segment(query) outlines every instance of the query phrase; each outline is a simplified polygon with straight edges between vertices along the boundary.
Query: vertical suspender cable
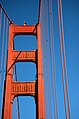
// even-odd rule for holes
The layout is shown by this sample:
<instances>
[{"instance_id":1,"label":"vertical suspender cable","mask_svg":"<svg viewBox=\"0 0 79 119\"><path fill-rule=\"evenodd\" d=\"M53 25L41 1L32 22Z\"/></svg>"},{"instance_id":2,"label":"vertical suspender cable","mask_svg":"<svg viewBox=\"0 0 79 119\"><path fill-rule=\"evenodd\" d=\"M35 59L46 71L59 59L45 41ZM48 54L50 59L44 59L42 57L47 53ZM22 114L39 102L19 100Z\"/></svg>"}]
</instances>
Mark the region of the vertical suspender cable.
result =
<instances>
[{"instance_id":1,"label":"vertical suspender cable","mask_svg":"<svg viewBox=\"0 0 79 119\"><path fill-rule=\"evenodd\" d=\"M4 74L3 81L5 78L6 66L6 53L7 45L6 47L7 39L7 30L8 32L7 25L7 18L4 14L5 18L5 22L4 20L5 25L4 32L4 44L3 49L4 47L3 51L3 55L4 53L3 58L3 76Z\"/></svg>"},{"instance_id":2,"label":"vertical suspender cable","mask_svg":"<svg viewBox=\"0 0 79 119\"><path fill-rule=\"evenodd\" d=\"M7 55L6 56L7 52L7 50L6 52L7 46L8 44L6 40L7 40L6 36L8 36L7 32L8 33L6 26L7 28L6 18L8 21L8 23L12 23L11 19L9 17L5 11L1 4L0 5L0 91L1 89L0 96L0 101L1 99L0 104L0 116L2 112L1 113L2 109L2 105L3 101L2 103L3 98L2 100L3 96L3 89L4 85L3 87L4 84L3 83L5 75L4 72L5 74L5 67L7 66L5 66L7 62L6 61L7 57L6 59Z\"/></svg>"},{"instance_id":3,"label":"vertical suspender cable","mask_svg":"<svg viewBox=\"0 0 79 119\"><path fill-rule=\"evenodd\" d=\"M2 48L1 47L2 47L1 43L2 45L1 41L2 33L1 35L2 30L1 32L2 19L2 10L0 6L0 90L3 91L1 89L3 88L1 86L2 82L2 78L1 80L2 75L2 71L1 67L2 63L1 59L2 55L1 57ZM0 101L2 101L1 99L2 97L2 93L1 91L0 94ZM1 102L0 103L0 119L1 117Z\"/></svg>"},{"instance_id":4,"label":"vertical suspender cable","mask_svg":"<svg viewBox=\"0 0 79 119\"><path fill-rule=\"evenodd\" d=\"M19 101L18 97L16 97L17 101L18 114L18 119L20 119L20 110ZM16 63L14 67L15 75L15 80L18 81L17 76L16 67ZM13 43L13 45L14 50L15 48Z\"/></svg>"},{"instance_id":5,"label":"vertical suspender cable","mask_svg":"<svg viewBox=\"0 0 79 119\"><path fill-rule=\"evenodd\" d=\"M57 104L57 100L56 87L56 68L55 57L54 44L54 32L53 28L54 30L53 25L53 12L52 14L53 10L52 5L52 0L49 0L48 4L49 10L49 18L50 32L50 49L52 61L51 60L52 64L51 62L53 71L52 75L53 85L53 87L54 102L54 119L58 119L58 111L57 113L58 109Z\"/></svg>"},{"instance_id":6,"label":"vertical suspender cable","mask_svg":"<svg viewBox=\"0 0 79 119\"><path fill-rule=\"evenodd\" d=\"M6 68L7 68L7 64L8 54L8 45L9 33L9 22L7 18L6 21L6 44L5 45L6 49L6 53L4 54L6 54L4 59L6 64ZM7 73L7 70L6 71Z\"/></svg>"},{"instance_id":7,"label":"vertical suspender cable","mask_svg":"<svg viewBox=\"0 0 79 119\"><path fill-rule=\"evenodd\" d=\"M5 38L4 51L4 59L3 57L4 61L4 73L6 69L6 63L7 51L7 47L8 43L7 45L8 37L7 38L8 30L8 25L7 16L5 19Z\"/></svg>"},{"instance_id":8,"label":"vertical suspender cable","mask_svg":"<svg viewBox=\"0 0 79 119\"><path fill-rule=\"evenodd\" d=\"M2 30L1 28L1 46L2 44L1 51L1 75L0 79L1 91L1 109L0 113L2 113L2 109L3 99L4 85L4 75L5 77L4 70L4 54L5 56L4 51L5 53L4 49L5 51L4 45L5 47L5 32L6 22L5 24L6 20L5 22L6 18L5 14L2 15L3 19L1 20L3 20L1 24L2 28L1 26Z\"/></svg>"},{"instance_id":9,"label":"vertical suspender cable","mask_svg":"<svg viewBox=\"0 0 79 119\"><path fill-rule=\"evenodd\" d=\"M48 37L49 39L48 26L48 3L47 5L48 1L49 0L42 0L40 1L41 3L40 10L40 14L39 21L40 21L42 25L41 26L42 43L43 55L43 69L44 75L45 89L45 97L46 111L46 118L52 119L52 103L51 105L52 101L51 86L50 87L51 83L50 79L51 81L50 76L50 58L49 54L50 56L49 51L49 42Z\"/></svg>"},{"instance_id":10,"label":"vertical suspender cable","mask_svg":"<svg viewBox=\"0 0 79 119\"><path fill-rule=\"evenodd\" d=\"M60 55L62 68L62 79L63 91L63 93L65 88L64 83L64 69L65 65L63 65L63 55L62 57L63 53L63 38L61 32L62 32L61 29L61 9L59 4L59 0L57 1L58 3L58 26L59 30L60 42ZM64 103L65 112L65 116L66 114L66 104ZM64 101L65 102L65 98L64 97ZM64 61L65 61L65 60L64 59ZM64 62L64 64L65 64L65 63Z\"/></svg>"},{"instance_id":11,"label":"vertical suspender cable","mask_svg":"<svg viewBox=\"0 0 79 119\"><path fill-rule=\"evenodd\" d=\"M4 56L4 41L5 43L4 38L4 36L5 32L4 34L5 30L5 14L2 22L2 27L4 28L0 31L2 31L1 34L1 43L2 47L1 48L1 74L2 72L1 77L1 86L3 83L3 72L2 68L3 70L4 58L3 60Z\"/></svg>"},{"instance_id":12,"label":"vertical suspender cable","mask_svg":"<svg viewBox=\"0 0 79 119\"><path fill-rule=\"evenodd\" d=\"M0 116L2 112L1 113L2 109L2 105L3 101L2 103L3 98L3 94L4 90L3 92L4 82L5 76L6 64L6 60L7 54L6 56L7 52L7 49L6 51L7 47L8 44L6 43L8 39L7 36L8 29L7 28L7 18L3 11L2 6L1 8L1 3L0 5L0 91L1 89L0 98L1 102L0 103Z\"/></svg>"},{"instance_id":13,"label":"vertical suspender cable","mask_svg":"<svg viewBox=\"0 0 79 119\"><path fill-rule=\"evenodd\" d=\"M66 62L66 53L65 49L64 36L64 26L62 12L62 0L58 0L57 3L58 1L58 22L59 28L60 42L60 53L62 68L62 82L64 94L64 105L65 109L66 119L71 119L70 110L70 101L68 91L68 76Z\"/></svg>"},{"instance_id":14,"label":"vertical suspender cable","mask_svg":"<svg viewBox=\"0 0 79 119\"><path fill-rule=\"evenodd\" d=\"M2 36L2 50L1 55L2 55L1 59L2 63L1 65L1 69L3 69L2 74L4 73L4 57L5 53L4 55L5 49L4 45L5 47L5 30L6 24L5 19L6 21L6 16L4 15L3 25ZM2 79L3 81L3 77L2 75Z\"/></svg>"},{"instance_id":15,"label":"vertical suspender cable","mask_svg":"<svg viewBox=\"0 0 79 119\"><path fill-rule=\"evenodd\" d=\"M47 78L48 82L47 82L49 85L49 93L48 91L49 95L49 101L50 101L49 105L49 109L50 113L48 114L50 114L50 118L52 119L53 118L52 105L51 106L52 102L52 89L51 85L52 87L51 83L51 79L50 70L51 72L50 65L51 65L50 62L51 59L49 58L51 57L50 54L50 48L49 50L50 46L50 39L49 41L50 34L48 28L49 30L49 11L48 0L46 0L46 2L47 10L45 10L46 12L45 18L46 16L45 22L46 26L45 24L46 28L46 32L45 35L48 34L48 38L47 35L45 39L46 39L45 48L46 46L46 55L47 53L46 58L47 67L46 65L47 68L47 72L48 76Z\"/></svg>"},{"instance_id":16,"label":"vertical suspender cable","mask_svg":"<svg viewBox=\"0 0 79 119\"><path fill-rule=\"evenodd\" d=\"M1 69L2 71L1 67L2 59L1 61L2 54L1 56L2 48L2 40L1 42L2 36L2 28L1 30L2 22L2 10L0 6L0 85L1 83L1 71L2 73Z\"/></svg>"},{"instance_id":17,"label":"vertical suspender cable","mask_svg":"<svg viewBox=\"0 0 79 119\"><path fill-rule=\"evenodd\" d=\"M7 67L8 55L8 45L9 33L9 22L7 18L6 29L7 33L6 34L6 55L4 59L6 63L6 74L7 72ZM5 77L6 79L6 75L5 73Z\"/></svg>"},{"instance_id":18,"label":"vertical suspender cable","mask_svg":"<svg viewBox=\"0 0 79 119\"><path fill-rule=\"evenodd\" d=\"M18 119L20 119L20 109L19 102L19 98L17 96L17 102L18 114ZM16 63L15 65L15 69L16 81L18 81L17 78L16 66Z\"/></svg>"},{"instance_id":19,"label":"vertical suspender cable","mask_svg":"<svg viewBox=\"0 0 79 119\"><path fill-rule=\"evenodd\" d=\"M0 32L1 34L1 29L2 17L2 10L0 6Z\"/></svg>"},{"instance_id":20,"label":"vertical suspender cable","mask_svg":"<svg viewBox=\"0 0 79 119\"><path fill-rule=\"evenodd\" d=\"M48 95L48 100L47 100L49 103L48 107L49 113L49 117L47 117L52 119L53 114L52 113L52 104L51 106L52 100L52 93L51 82L50 69L50 55L49 46L50 48L49 44L50 46L49 41L49 34L48 30L49 26L49 20L48 22L49 18L49 13L48 4L48 0L46 0L44 1L46 5L43 7L45 7L44 10L45 14L44 12L45 17L44 15L45 19L44 17L44 26L45 24L44 29L45 33L45 37L43 38L46 38L42 40L45 40L44 47L46 48L44 49L45 51L44 50L45 54L46 65L45 63L46 75L45 73L46 77L46 83L48 88L46 92L47 94L48 92L47 97ZM48 91L48 89L49 89L49 90Z\"/></svg>"}]
</instances>

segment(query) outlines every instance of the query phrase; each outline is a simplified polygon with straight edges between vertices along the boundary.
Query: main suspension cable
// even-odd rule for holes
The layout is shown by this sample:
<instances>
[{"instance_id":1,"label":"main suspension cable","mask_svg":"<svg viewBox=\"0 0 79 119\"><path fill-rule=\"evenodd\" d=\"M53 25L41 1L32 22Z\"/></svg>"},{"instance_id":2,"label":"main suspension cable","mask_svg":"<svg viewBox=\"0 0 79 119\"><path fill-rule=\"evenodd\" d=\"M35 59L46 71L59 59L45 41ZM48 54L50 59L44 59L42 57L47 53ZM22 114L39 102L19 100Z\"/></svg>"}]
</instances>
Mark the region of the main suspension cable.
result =
<instances>
[{"instance_id":1,"label":"main suspension cable","mask_svg":"<svg viewBox=\"0 0 79 119\"><path fill-rule=\"evenodd\" d=\"M49 18L50 32L50 49L52 61L51 60L52 64L51 62L53 71L52 75L53 85L53 87L54 102L54 119L58 119L58 109L57 100L56 87L56 69L55 56L54 43L54 33L53 20L53 12L52 14L53 9L52 4L52 0L49 0L48 4L49 10Z\"/></svg>"},{"instance_id":2,"label":"main suspension cable","mask_svg":"<svg viewBox=\"0 0 79 119\"><path fill-rule=\"evenodd\" d=\"M49 42L49 29L48 31L49 27L49 23L47 22L49 22L48 18L49 20L48 15L49 17L48 8L48 3L47 5L48 1L49 0L41 0L40 10L40 14L39 21L41 24L41 32L42 44L43 58L43 69L44 75L45 89L45 99L46 113L46 118L51 119L52 119L52 104L51 106L52 102L52 89L51 84L50 69L50 54L49 47L50 49Z\"/></svg>"},{"instance_id":3,"label":"main suspension cable","mask_svg":"<svg viewBox=\"0 0 79 119\"><path fill-rule=\"evenodd\" d=\"M46 5L42 7L44 7L44 11L45 13L43 15L45 19L44 20L44 24L43 22L44 26L45 36L43 40L44 42L43 41L44 46L43 44L45 54L44 55L46 62L45 66L46 64L46 75L45 73L46 77L46 83L48 88L46 92L49 93L47 94L49 98L48 99L49 103L48 107L49 113L49 118L53 119L51 118L53 118L52 115L53 117L52 108L52 104L51 106L52 100L52 91L51 82L50 69L50 53L49 46L50 48L49 44L50 45L49 41L50 43L49 36L50 35L48 30L49 28L49 13L48 4L48 0L43 1L47 3L44 4Z\"/></svg>"},{"instance_id":4,"label":"main suspension cable","mask_svg":"<svg viewBox=\"0 0 79 119\"><path fill-rule=\"evenodd\" d=\"M12 21L6 12L1 4L0 3L0 8L1 8L5 15L8 19L9 21L11 25Z\"/></svg>"},{"instance_id":5,"label":"main suspension cable","mask_svg":"<svg viewBox=\"0 0 79 119\"><path fill-rule=\"evenodd\" d=\"M71 119L70 110L70 102L68 90L68 76L66 62L66 53L65 49L64 36L64 25L63 21L62 8L62 0L57 0L58 8L58 26L59 30L60 42L60 54L62 69L62 81L64 96L64 105L65 111L66 119Z\"/></svg>"},{"instance_id":6,"label":"main suspension cable","mask_svg":"<svg viewBox=\"0 0 79 119\"><path fill-rule=\"evenodd\" d=\"M39 0L39 4L38 15L38 24L40 20L40 15L42 3L42 0Z\"/></svg>"}]
</instances>

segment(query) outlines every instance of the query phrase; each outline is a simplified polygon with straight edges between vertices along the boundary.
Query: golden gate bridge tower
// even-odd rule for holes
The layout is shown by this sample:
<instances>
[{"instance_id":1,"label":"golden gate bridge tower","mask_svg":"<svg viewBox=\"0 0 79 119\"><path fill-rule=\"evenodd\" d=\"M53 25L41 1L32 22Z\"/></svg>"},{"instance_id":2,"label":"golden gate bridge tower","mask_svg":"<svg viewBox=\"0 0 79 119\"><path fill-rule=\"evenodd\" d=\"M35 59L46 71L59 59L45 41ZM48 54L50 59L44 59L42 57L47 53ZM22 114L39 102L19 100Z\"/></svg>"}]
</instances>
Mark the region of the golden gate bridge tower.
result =
<instances>
[{"instance_id":1,"label":"golden gate bridge tower","mask_svg":"<svg viewBox=\"0 0 79 119\"><path fill-rule=\"evenodd\" d=\"M0 52L2 56L2 60L0 55L1 62L0 60L0 63L0 86L3 86L2 89L0 88L0 90L4 90L2 91L0 95L0 99L2 99L0 103L0 119L12 119L12 109L13 103L16 97L21 96L30 96L34 98L36 106L36 119L53 119L53 115L54 115L54 119L59 119L58 114L58 104L56 86L56 69L54 45L53 21L52 11L52 0L39 0L39 5L38 22L34 25L29 25L25 23L22 25L18 25L13 22L12 21L9 17L4 9L0 3L0 37L3 41L0 40ZM70 102L68 86L68 76L66 62L66 54L64 38L64 27L62 11L62 0L57 0L58 10L58 25L60 44L60 57L62 69L62 83L63 95L64 101L63 99L64 115L65 119L71 119L70 108ZM21 82L16 80L15 82L14 77L14 69L16 65L19 62L32 62L35 64L36 68L36 80L28 81L23 82L21 78ZM16 46L16 42L14 42L14 38L17 36L23 36L21 35L28 36L35 36L37 44L37 49L29 50L16 50L14 47L15 44ZM47 37L45 36L43 40L43 36L42 38L43 33L45 35L49 34ZM5 71L5 78L4 80L2 76ZM6 70L2 72L2 68L4 69L6 66ZM44 24L40 21L44 20ZM45 39L49 37L49 41ZM2 85L1 81L1 77L2 79L3 83ZM2 15L4 15L4 21L2 16ZM19 114L18 115L18 119L20 119ZM9 50L7 52L6 48L7 49ZM42 18L43 16L44 18L43 20ZM4 39L6 40L8 41L4 41ZM6 42L6 46L5 44L4 42ZM2 42L2 47L1 45Z\"/></svg>"},{"instance_id":2,"label":"golden gate bridge tower","mask_svg":"<svg viewBox=\"0 0 79 119\"><path fill-rule=\"evenodd\" d=\"M11 22L9 27L9 31L8 48L8 58L6 68L6 76L4 88L4 95L3 104L2 119L12 119L12 105L15 97L20 96L30 96L34 97L36 104L36 118L39 119L45 119L45 110L44 89L44 82L43 77L42 60L42 54L41 37L41 25L42 24L38 23L35 25L31 25L31 26L26 24L25 22L23 26L21 26L17 25L12 22ZM29 82L18 82L13 80L13 71L14 65L18 62L34 62L36 64L37 74L37 80ZM18 35L32 35L36 36L38 46L37 50L27 51L20 51L14 50L14 37ZM9 18L8 16L1 5L0 5L6 16Z\"/></svg>"},{"instance_id":3,"label":"golden gate bridge tower","mask_svg":"<svg viewBox=\"0 0 79 119\"><path fill-rule=\"evenodd\" d=\"M40 23L34 26L29 26L25 24L26 25L21 26L15 25L13 22L11 25L10 23L10 28L9 35L10 33L9 42L8 51L8 55L7 70L6 75L4 95L3 108L3 112L2 119L11 119L12 117L12 104L15 97L20 95L25 96L29 95L34 97L35 98L37 114L37 119L45 119L45 115L44 94L44 82L43 78L42 63L42 55L41 40L40 27ZM37 79L36 81L28 82L17 82L13 81L13 73L12 75L13 66L14 66L16 62L34 62L36 64L37 70ZM29 35L27 34L34 35L37 37L38 46L38 50L30 51L17 51L13 49L14 39L15 36L18 35Z\"/></svg>"}]
</instances>

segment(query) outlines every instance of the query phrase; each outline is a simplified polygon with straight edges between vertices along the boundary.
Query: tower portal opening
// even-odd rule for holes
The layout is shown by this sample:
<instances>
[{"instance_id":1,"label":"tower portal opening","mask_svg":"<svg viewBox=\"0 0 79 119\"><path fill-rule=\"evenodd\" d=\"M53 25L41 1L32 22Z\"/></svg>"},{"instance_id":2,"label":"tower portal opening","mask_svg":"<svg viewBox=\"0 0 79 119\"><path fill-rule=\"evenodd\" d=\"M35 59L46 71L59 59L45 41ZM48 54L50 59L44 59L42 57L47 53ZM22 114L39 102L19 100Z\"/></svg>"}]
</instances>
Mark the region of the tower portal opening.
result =
<instances>
[{"instance_id":1,"label":"tower portal opening","mask_svg":"<svg viewBox=\"0 0 79 119\"><path fill-rule=\"evenodd\" d=\"M35 63L29 62L20 62L16 63L16 74L14 74L14 77L13 77L16 82L16 77L17 79L17 81L22 82L28 82L36 80L36 67ZM15 68L15 67L14 66L14 68Z\"/></svg>"},{"instance_id":2,"label":"tower portal opening","mask_svg":"<svg viewBox=\"0 0 79 119\"><path fill-rule=\"evenodd\" d=\"M28 50L33 50L37 49L37 44L36 37L35 36L27 35L22 35L18 36L15 36L14 38L14 42L15 50L23 50L21 51L25 50L23 51Z\"/></svg>"},{"instance_id":3,"label":"tower portal opening","mask_svg":"<svg viewBox=\"0 0 79 119\"><path fill-rule=\"evenodd\" d=\"M18 100L16 96L14 99L14 100L12 108L12 119L18 119L18 116L20 116L20 119L25 119L25 115L26 117L26 119L30 119L32 116L32 119L36 119L36 108L35 99L32 97L28 96L22 97L24 96L18 96ZM19 106L18 104L19 101ZM20 112L20 113L19 114L19 112Z\"/></svg>"}]
</instances>

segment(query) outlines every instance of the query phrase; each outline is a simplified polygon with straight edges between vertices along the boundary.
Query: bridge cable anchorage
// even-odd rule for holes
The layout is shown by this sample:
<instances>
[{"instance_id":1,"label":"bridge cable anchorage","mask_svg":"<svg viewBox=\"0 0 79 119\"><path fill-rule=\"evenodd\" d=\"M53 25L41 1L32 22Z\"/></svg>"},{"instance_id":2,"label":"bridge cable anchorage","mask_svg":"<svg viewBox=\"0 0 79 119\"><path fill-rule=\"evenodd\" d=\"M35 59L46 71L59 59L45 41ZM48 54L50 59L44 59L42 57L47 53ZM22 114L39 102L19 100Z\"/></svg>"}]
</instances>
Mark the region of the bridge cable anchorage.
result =
<instances>
[{"instance_id":1,"label":"bridge cable anchorage","mask_svg":"<svg viewBox=\"0 0 79 119\"><path fill-rule=\"evenodd\" d=\"M68 89L68 75L66 63L66 52L65 48L64 35L64 25L63 21L62 8L62 0L57 0L58 8L58 26L59 30L60 44L60 57L62 68L62 81L64 96L64 103L65 113L66 119L71 119L70 108L70 101Z\"/></svg>"},{"instance_id":2,"label":"bridge cable anchorage","mask_svg":"<svg viewBox=\"0 0 79 119\"><path fill-rule=\"evenodd\" d=\"M1 8L5 15L8 19L11 25L12 22L13 24L13 22L8 15L1 4L0 3L0 8Z\"/></svg>"},{"instance_id":3,"label":"bridge cable anchorage","mask_svg":"<svg viewBox=\"0 0 79 119\"><path fill-rule=\"evenodd\" d=\"M52 73L53 71L52 75L52 79L53 89L54 103L54 119L58 119L58 110L57 99L56 86L56 67L55 56L54 43L54 28L53 21L53 17L52 10L53 12L52 0L49 0L48 4L49 14L49 22L50 32L49 36L50 34L50 52L52 60L51 65L52 63Z\"/></svg>"}]
</instances>

